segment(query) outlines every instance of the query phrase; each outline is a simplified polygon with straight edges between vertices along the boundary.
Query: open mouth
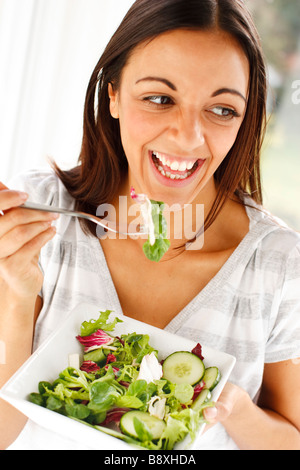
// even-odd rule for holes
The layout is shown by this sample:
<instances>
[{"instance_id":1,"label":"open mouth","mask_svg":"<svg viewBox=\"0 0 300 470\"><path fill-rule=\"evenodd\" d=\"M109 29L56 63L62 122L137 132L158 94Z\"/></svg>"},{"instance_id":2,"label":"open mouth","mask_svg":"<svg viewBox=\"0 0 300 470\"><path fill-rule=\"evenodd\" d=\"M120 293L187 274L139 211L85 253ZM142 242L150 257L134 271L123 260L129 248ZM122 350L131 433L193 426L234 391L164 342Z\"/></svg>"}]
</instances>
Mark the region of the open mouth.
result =
<instances>
[{"instance_id":1,"label":"open mouth","mask_svg":"<svg viewBox=\"0 0 300 470\"><path fill-rule=\"evenodd\" d=\"M171 159L167 156L163 154L153 151L151 156L154 165L160 174L166 178L173 180L185 180L189 178L198 169L199 165L202 160L197 159L197 160L192 161L173 159Z\"/></svg>"}]
</instances>

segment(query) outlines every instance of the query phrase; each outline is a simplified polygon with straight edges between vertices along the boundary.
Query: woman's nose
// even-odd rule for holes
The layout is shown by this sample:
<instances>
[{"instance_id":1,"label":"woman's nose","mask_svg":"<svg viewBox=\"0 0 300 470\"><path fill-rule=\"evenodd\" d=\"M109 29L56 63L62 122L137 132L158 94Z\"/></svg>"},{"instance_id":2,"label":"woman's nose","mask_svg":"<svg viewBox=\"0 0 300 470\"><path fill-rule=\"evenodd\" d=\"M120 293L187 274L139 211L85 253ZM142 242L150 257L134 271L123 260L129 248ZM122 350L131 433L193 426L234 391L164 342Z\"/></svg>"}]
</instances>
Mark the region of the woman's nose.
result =
<instances>
[{"instance_id":1,"label":"woman's nose","mask_svg":"<svg viewBox=\"0 0 300 470\"><path fill-rule=\"evenodd\" d=\"M205 141L204 131L201 120L201 117L198 112L189 110L179 111L176 117L174 115L170 124L168 132L169 132L169 138L175 142L179 146L186 151L192 151L204 145Z\"/></svg>"}]
</instances>

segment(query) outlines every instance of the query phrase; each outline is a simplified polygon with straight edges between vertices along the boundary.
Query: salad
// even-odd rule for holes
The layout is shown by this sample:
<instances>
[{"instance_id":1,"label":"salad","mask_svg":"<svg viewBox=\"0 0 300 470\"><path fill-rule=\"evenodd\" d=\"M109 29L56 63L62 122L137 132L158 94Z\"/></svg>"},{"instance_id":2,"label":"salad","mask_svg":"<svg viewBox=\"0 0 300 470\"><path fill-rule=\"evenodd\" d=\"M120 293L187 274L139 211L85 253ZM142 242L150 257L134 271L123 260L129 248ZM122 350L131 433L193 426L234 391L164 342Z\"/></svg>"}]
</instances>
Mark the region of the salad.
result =
<instances>
[{"instance_id":1,"label":"salad","mask_svg":"<svg viewBox=\"0 0 300 470\"><path fill-rule=\"evenodd\" d=\"M167 223L165 217L163 216L164 204L165 203L151 200L144 194L136 194L134 188L131 188L131 196L141 207L141 212L143 219L145 228L148 233L148 239L143 246L144 253L149 260L158 262L168 250L170 246L170 242L167 238Z\"/></svg>"},{"instance_id":2,"label":"salad","mask_svg":"<svg viewBox=\"0 0 300 470\"><path fill-rule=\"evenodd\" d=\"M38 392L30 393L29 400L33 403L93 427L133 445L152 450L171 450L188 435L193 441L201 424L205 423L203 411L206 407L213 406L211 391L219 382L221 375L217 367L205 367L201 345L197 344L192 351L181 351L172 353L162 361L158 361L158 352L149 343L149 335L134 332L113 337L112 332L120 319L108 320L112 310L101 311L98 320L86 321L82 323L80 333L76 338L83 347L82 356L71 354L69 367L62 371L54 382L41 381L38 385Z\"/></svg>"}]
</instances>

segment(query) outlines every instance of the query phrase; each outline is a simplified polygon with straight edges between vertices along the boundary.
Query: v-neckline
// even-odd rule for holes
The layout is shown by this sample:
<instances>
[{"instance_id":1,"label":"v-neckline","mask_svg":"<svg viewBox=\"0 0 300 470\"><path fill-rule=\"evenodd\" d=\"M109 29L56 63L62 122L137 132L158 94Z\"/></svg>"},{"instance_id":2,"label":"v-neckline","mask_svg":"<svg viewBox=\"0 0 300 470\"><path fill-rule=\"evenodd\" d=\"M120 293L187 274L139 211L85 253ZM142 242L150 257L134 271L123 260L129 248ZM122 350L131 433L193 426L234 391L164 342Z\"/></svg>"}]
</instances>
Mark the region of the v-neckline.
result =
<instances>
[{"instance_id":1,"label":"v-neckline","mask_svg":"<svg viewBox=\"0 0 300 470\"><path fill-rule=\"evenodd\" d=\"M237 267L242 268L246 266L255 248L264 236L276 229L276 225L269 223L264 220L263 213L257 214L253 214L258 211L247 206L246 208L250 223L248 232L217 273L194 298L190 300L184 308L165 326L164 330L175 333L180 329L189 316L193 314L199 308L199 304L203 305L214 293L221 289ZM103 249L99 240L93 237L92 240L94 247L95 260L99 267L99 276L105 284L112 308L124 315L117 291L112 278Z\"/></svg>"}]
</instances>

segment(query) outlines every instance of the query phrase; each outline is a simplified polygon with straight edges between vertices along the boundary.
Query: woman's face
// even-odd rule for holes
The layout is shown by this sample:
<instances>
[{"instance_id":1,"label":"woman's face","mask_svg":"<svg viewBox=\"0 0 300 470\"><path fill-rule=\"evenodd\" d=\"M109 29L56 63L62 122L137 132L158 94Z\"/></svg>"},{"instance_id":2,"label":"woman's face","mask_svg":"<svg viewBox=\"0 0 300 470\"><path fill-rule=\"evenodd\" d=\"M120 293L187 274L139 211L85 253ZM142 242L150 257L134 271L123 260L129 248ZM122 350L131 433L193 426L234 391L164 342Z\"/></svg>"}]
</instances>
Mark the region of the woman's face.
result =
<instances>
[{"instance_id":1,"label":"woman's face","mask_svg":"<svg viewBox=\"0 0 300 470\"><path fill-rule=\"evenodd\" d=\"M123 70L119 89L115 90L109 85L110 109L113 117L119 119L122 142L129 166L129 185L133 185L137 192L145 193L152 199L161 200L170 205L177 203L183 205L196 200L203 201L204 195L210 198L215 192L213 175L234 144L246 110L249 78L249 67L247 59L238 43L229 35L224 32L175 30L159 36L152 41L141 44L134 50Z\"/></svg>"}]
</instances>

